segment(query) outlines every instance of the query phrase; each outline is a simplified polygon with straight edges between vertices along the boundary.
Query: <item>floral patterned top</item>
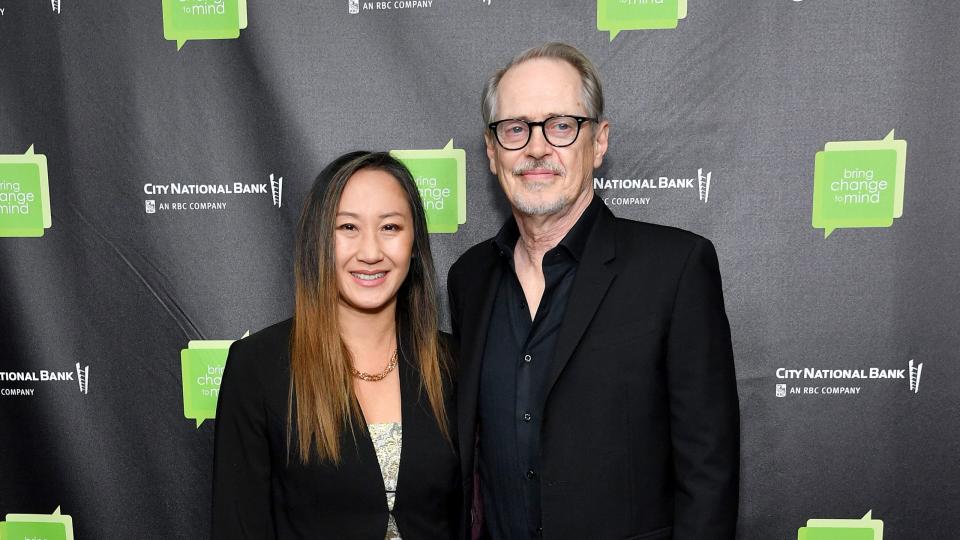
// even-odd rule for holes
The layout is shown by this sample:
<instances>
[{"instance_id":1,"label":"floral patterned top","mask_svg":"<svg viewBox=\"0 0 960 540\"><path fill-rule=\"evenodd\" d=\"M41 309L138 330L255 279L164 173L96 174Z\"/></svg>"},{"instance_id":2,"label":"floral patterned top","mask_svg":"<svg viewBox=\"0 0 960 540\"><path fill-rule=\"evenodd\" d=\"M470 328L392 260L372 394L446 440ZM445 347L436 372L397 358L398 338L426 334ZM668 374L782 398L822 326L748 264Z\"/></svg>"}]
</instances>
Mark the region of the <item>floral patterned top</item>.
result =
<instances>
[{"instance_id":1,"label":"floral patterned top","mask_svg":"<svg viewBox=\"0 0 960 540\"><path fill-rule=\"evenodd\" d=\"M402 540L392 512L394 507L402 443L402 423L396 423L368 424L368 428L377 456L386 492L387 505L390 512L386 531L385 540Z\"/></svg>"}]
</instances>

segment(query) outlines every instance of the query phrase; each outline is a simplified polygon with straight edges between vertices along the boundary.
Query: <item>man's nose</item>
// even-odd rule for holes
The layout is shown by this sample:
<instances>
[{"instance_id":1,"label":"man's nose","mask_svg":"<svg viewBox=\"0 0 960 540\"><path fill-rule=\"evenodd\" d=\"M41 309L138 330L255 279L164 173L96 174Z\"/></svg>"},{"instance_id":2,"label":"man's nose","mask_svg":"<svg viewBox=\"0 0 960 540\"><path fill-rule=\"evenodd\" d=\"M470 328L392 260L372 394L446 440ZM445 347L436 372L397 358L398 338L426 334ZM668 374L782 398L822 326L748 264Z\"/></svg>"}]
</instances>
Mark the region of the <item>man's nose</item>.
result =
<instances>
[{"instance_id":1,"label":"man's nose","mask_svg":"<svg viewBox=\"0 0 960 540\"><path fill-rule=\"evenodd\" d=\"M532 128L530 139L526 148L526 151L528 155L534 158L539 159L552 153L553 147L547 142L542 128L538 126Z\"/></svg>"}]
</instances>

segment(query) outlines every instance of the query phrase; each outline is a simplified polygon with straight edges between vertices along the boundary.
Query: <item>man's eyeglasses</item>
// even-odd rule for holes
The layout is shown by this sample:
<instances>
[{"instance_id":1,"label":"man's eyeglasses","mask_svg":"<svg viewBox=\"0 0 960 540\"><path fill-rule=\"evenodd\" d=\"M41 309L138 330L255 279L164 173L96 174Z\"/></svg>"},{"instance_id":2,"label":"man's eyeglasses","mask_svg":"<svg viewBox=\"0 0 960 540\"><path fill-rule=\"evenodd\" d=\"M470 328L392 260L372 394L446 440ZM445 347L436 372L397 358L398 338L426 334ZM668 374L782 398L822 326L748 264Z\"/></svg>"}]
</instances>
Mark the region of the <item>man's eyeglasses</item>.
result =
<instances>
[{"instance_id":1,"label":"man's eyeglasses","mask_svg":"<svg viewBox=\"0 0 960 540\"><path fill-rule=\"evenodd\" d=\"M588 121L598 121L593 118L574 116L553 116L539 122L533 122L517 119L504 119L489 124L488 128L492 130L499 144L506 150L518 150L524 148L529 142L534 127L540 127L546 141L554 147L568 147L576 141L582 124Z\"/></svg>"}]
</instances>

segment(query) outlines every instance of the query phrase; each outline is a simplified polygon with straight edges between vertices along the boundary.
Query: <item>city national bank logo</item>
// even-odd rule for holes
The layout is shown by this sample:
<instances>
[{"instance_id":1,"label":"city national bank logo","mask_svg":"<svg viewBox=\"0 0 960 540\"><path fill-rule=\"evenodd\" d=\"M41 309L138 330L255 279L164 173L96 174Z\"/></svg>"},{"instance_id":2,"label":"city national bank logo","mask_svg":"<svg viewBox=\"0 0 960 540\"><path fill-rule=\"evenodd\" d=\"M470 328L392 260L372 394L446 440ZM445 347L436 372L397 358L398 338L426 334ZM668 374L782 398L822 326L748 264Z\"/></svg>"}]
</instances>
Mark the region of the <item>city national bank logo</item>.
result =
<instances>
[{"instance_id":1,"label":"city national bank logo","mask_svg":"<svg viewBox=\"0 0 960 540\"><path fill-rule=\"evenodd\" d=\"M191 340L186 349L181 350L182 389L185 418L195 420L197 429L206 420L215 418L218 397L229 349L234 340ZM246 332L242 338L248 336L250 332Z\"/></svg>"},{"instance_id":2,"label":"city national bank logo","mask_svg":"<svg viewBox=\"0 0 960 540\"><path fill-rule=\"evenodd\" d=\"M145 196L162 197L168 200L151 198L144 201L144 213L151 214L168 211L223 211L229 208L228 200L217 196L256 195L268 197L276 208L282 207L283 187L283 178L270 173L268 182L258 183L245 183L241 182L214 184L192 184L175 182L167 184L146 183L143 188ZM208 196L214 196L219 200L210 200ZM203 196L198 198L192 196Z\"/></svg>"},{"instance_id":3,"label":"city national bank logo","mask_svg":"<svg viewBox=\"0 0 960 540\"><path fill-rule=\"evenodd\" d=\"M906 381L909 391L915 394L919 392L923 363L916 363L912 358L905 369L893 369L873 367L862 369L837 369L801 368L796 369L784 368L778 368L775 373L777 379L783 380L826 381L854 381L861 384L824 384L789 386L785 383L776 383L776 397L784 397L792 395L836 396L841 395L860 395L863 389L863 381L896 380Z\"/></svg>"},{"instance_id":4,"label":"city national bank logo","mask_svg":"<svg viewBox=\"0 0 960 540\"><path fill-rule=\"evenodd\" d=\"M459 225L466 223L466 156L464 150L454 148L452 138L442 150L394 150L389 152L409 169L417 185L427 216L428 232L433 233L456 233Z\"/></svg>"},{"instance_id":5,"label":"city national bank logo","mask_svg":"<svg viewBox=\"0 0 960 540\"><path fill-rule=\"evenodd\" d=\"M35 153L32 144L24 154L0 155L0 237L42 237L46 229L52 226L47 161L44 155Z\"/></svg>"},{"instance_id":6,"label":"city national bank logo","mask_svg":"<svg viewBox=\"0 0 960 540\"><path fill-rule=\"evenodd\" d=\"M856 141L828 142L822 151L815 153L814 186L812 213L812 227L824 229L824 238L828 237L835 229L850 228L890 227L894 219L902 217L903 209L907 141L894 139L894 130L881 141Z\"/></svg>"},{"instance_id":7,"label":"city national bank logo","mask_svg":"<svg viewBox=\"0 0 960 540\"><path fill-rule=\"evenodd\" d=\"M61 514L60 506L51 514L7 514L4 521L0 521L0 540L74 540L72 516Z\"/></svg>"},{"instance_id":8,"label":"city national bank logo","mask_svg":"<svg viewBox=\"0 0 960 540\"><path fill-rule=\"evenodd\" d=\"M270 176L270 180L271 192L274 206L280 208L282 205L283 177L276 178L271 172Z\"/></svg>"},{"instance_id":9,"label":"city national bank logo","mask_svg":"<svg viewBox=\"0 0 960 540\"><path fill-rule=\"evenodd\" d=\"M651 201L651 195L671 190L688 190L696 193L701 203L709 202L713 177L711 171L706 171L702 168L698 168L696 176L662 176L646 178L618 178L594 177L593 188L600 194L606 206L621 206L648 205Z\"/></svg>"},{"instance_id":10,"label":"city national bank logo","mask_svg":"<svg viewBox=\"0 0 960 540\"><path fill-rule=\"evenodd\" d=\"M36 395L36 385L25 387L30 383L44 383L75 382L81 394L88 395L89 385L89 366L83 366L76 362L76 371L52 371L48 370L28 371L0 371L0 383L28 383L26 384L19 384L15 387L0 387L0 397L31 397Z\"/></svg>"},{"instance_id":11,"label":"city national bank logo","mask_svg":"<svg viewBox=\"0 0 960 540\"><path fill-rule=\"evenodd\" d=\"M88 392L89 370L89 366L81 367L81 363L76 363L77 382L81 393L86 395Z\"/></svg>"},{"instance_id":12,"label":"city national bank logo","mask_svg":"<svg viewBox=\"0 0 960 540\"><path fill-rule=\"evenodd\" d=\"M597 0L597 29L601 31L608 31L611 42L623 30L667 29L677 28L679 21L687 16L687 0Z\"/></svg>"},{"instance_id":13,"label":"city national bank logo","mask_svg":"<svg viewBox=\"0 0 960 540\"><path fill-rule=\"evenodd\" d=\"M240 30L247 28L247 0L162 0L162 12L164 39L176 41L178 52L188 40L229 39L239 38Z\"/></svg>"},{"instance_id":14,"label":"city national bank logo","mask_svg":"<svg viewBox=\"0 0 960 540\"><path fill-rule=\"evenodd\" d=\"M915 393L918 393L923 364L921 363L915 365L914 360L909 360L909 389Z\"/></svg>"},{"instance_id":15,"label":"city national bank logo","mask_svg":"<svg viewBox=\"0 0 960 540\"><path fill-rule=\"evenodd\" d=\"M872 518L872 511L868 511L861 519L809 519L805 527L798 529L797 540L883 540L883 521Z\"/></svg>"}]
</instances>

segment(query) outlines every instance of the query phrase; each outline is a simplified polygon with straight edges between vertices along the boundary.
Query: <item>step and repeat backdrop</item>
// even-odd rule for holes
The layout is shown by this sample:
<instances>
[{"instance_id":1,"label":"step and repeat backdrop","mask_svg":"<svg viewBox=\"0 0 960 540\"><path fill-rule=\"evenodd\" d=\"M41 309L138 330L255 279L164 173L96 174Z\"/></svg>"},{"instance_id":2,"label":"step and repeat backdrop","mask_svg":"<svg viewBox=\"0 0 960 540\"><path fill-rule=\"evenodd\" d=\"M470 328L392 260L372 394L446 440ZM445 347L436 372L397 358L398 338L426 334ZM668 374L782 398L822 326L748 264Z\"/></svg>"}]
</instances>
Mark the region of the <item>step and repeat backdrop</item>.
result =
<instances>
[{"instance_id":1,"label":"step and repeat backdrop","mask_svg":"<svg viewBox=\"0 0 960 540\"><path fill-rule=\"evenodd\" d=\"M484 79L516 53L545 41L564 40L584 50L602 70L611 129L610 152L594 178L594 189L617 216L686 228L710 238L718 248L734 342L742 419L742 485L738 539L956 539L960 533L960 283L960 3L952 1L840 0L157 0L130 2L75 0L0 0L0 521L0 539L198 539L208 537L215 404L230 342L292 314L292 233L301 202L323 164L351 149L392 150L411 167L430 213L433 246L442 280L459 253L494 234L509 212L484 155L479 99Z\"/></svg>"}]
</instances>

